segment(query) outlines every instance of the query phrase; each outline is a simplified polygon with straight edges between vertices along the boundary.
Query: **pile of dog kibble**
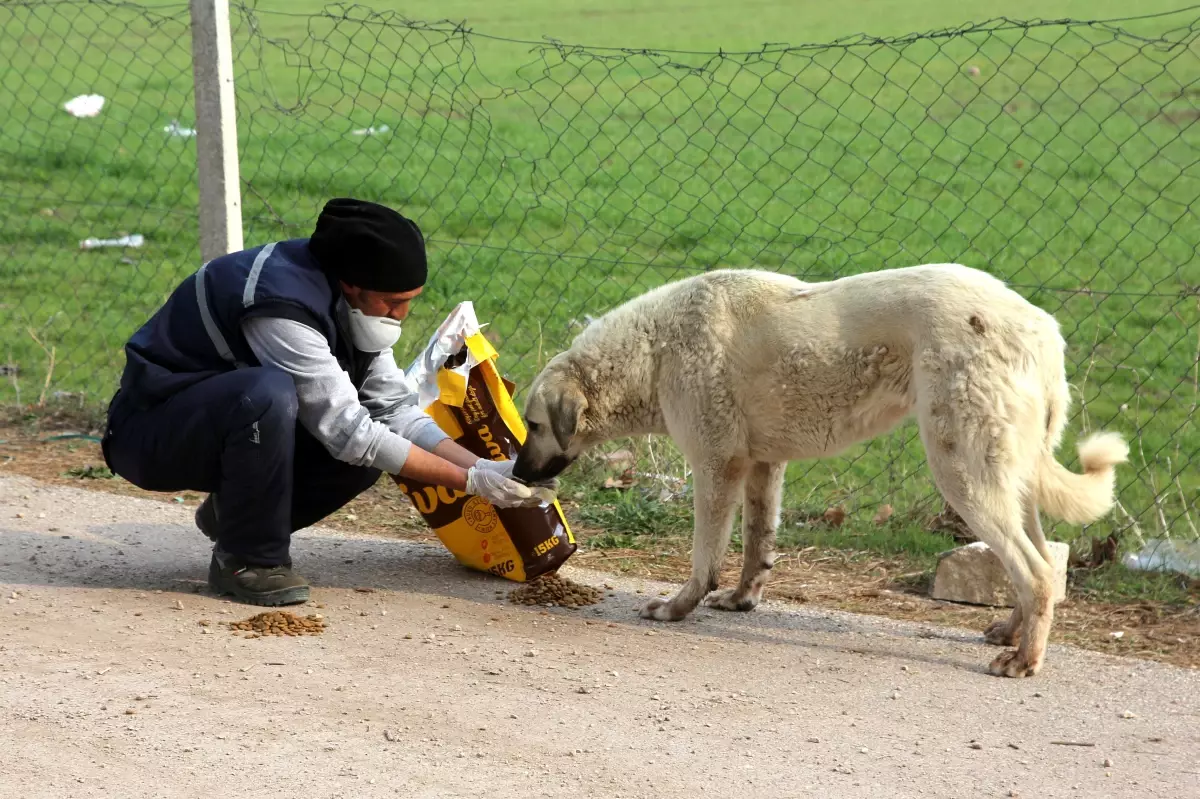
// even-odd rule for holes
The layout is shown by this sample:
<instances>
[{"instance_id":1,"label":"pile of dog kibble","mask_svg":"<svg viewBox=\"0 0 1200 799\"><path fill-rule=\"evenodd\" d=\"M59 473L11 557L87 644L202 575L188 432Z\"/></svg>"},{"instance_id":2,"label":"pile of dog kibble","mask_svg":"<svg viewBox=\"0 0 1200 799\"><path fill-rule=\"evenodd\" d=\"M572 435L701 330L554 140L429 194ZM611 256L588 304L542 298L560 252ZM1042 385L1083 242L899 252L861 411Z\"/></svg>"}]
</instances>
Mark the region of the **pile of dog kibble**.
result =
<instances>
[{"instance_id":1,"label":"pile of dog kibble","mask_svg":"<svg viewBox=\"0 0 1200 799\"><path fill-rule=\"evenodd\" d=\"M243 621L227 623L232 633L245 633L244 638L258 638L266 636L285 636L318 635L325 630L326 624L322 616L317 614L311 614L301 617L286 611L271 611L258 614Z\"/></svg>"},{"instance_id":2,"label":"pile of dog kibble","mask_svg":"<svg viewBox=\"0 0 1200 799\"><path fill-rule=\"evenodd\" d=\"M510 603L522 605L538 605L574 608L595 604L601 600L603 592L592 587L575 583L554 573L549 573L536 578L509 592L508 596Z\"/></svg>"}]
</instances>

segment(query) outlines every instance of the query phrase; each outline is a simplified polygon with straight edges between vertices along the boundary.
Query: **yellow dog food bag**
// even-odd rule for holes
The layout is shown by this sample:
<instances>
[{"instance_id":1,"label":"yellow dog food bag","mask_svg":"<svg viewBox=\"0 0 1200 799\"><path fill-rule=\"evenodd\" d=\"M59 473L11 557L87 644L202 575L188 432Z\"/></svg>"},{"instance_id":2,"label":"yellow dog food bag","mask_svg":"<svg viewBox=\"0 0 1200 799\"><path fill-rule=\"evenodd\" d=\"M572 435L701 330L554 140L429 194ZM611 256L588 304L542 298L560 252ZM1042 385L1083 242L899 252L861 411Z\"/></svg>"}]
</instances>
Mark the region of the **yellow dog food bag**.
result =
<instances>
[{"instance_id":1,"label":"yellow dog food bag","mask_svg":"<svg viewBox=\"0 0 1200 799\"><path fill-rule=\"evenodd\" d=\"M515 385L501 376L495 364L499 354L482 333L471 302L463 302L453 310L406 373L409 380L417 386L422 406L448 436L477 456L498 461L516 459L526 434L521 415L512 398ZM522 583L558 569L578 548L558 501L530 508L497 508L481 497L396 476L392 477L445 546L462 565Z\"/></svg>"}]
</instances>

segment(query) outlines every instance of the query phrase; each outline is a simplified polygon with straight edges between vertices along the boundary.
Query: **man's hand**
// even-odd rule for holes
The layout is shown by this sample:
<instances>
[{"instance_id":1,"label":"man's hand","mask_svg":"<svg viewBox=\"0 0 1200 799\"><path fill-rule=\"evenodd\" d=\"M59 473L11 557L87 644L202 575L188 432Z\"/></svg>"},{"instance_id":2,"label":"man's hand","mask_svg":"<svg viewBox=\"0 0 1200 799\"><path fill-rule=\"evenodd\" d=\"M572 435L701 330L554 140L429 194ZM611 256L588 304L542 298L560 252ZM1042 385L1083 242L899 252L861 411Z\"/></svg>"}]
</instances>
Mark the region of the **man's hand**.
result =
<instances>
[{"instance_id":1,"label":"man's hand","mask_svg":"<svg viewBox=\"0 0 1200 799\"><path fill-rule=\"evenodd\" d=\"M482 460L448 439L440 443L431 454L413 445L400 475L435 485L441 485L483 497L497 507L533 507L556 500L554 484L539 484L532 487L510 478L515 462Z\"/></svg>"},{"instance_id":2,"label":"man's hand","mask_svg":"<svg viewBox=\"0 0 1200 799\"><path fill-rule=\"evenodd\" d=\"M481 458L475 463L475 467L499 474L508 479L513 479L513 472L515 465L515 461L511 460L499 461L493 461L485 458ZM531 484L538 487L550 489L553 492L557 492L558 482L556 478Z\"/></svg>"},{"instance_id":3,"label":"man's hand","mask_svg":"<svg viewBox=\"0 0 1200 799\"><path fill-rule=\"evenodd\" d=\"M505 476L498 470L482 467L483 462L499 465L504 462L494 462L482 460L467 471L466 492L480 496L499 508L526 507L534 507L554 500L554 492L545 487L531 487Z\"/></svg>"}]
</instances>

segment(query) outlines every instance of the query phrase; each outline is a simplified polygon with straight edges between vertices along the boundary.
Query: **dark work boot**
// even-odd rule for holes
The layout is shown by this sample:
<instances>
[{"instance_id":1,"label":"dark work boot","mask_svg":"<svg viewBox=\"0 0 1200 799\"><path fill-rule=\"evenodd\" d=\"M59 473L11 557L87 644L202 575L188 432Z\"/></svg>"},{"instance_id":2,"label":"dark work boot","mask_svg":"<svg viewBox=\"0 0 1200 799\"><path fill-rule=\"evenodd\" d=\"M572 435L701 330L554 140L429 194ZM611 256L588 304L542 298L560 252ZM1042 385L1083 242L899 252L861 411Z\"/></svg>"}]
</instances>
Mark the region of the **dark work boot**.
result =
<instances>
[{"instance_id":1,"label":"dark work boot","mask_svg":"<svg viewBox=\"0 0 1200 799\"><path fill-rule=\"evenodd\" d=\"M217 541L217 517L215 495L210 494L199 506L195 514L195 524L206 537L215 542Z\"/></svg>"},{"instance_id":2,"label":"dark work boot","mask_svg":"<svg viewBox=\"0 0 1200 799\"><path fill-rule=\"evenodd\" d=\"M310 598L310 588L305 580L293 572L290 563L277 566L260 566L247 563L236 555L224 552L219 547L214 547L208 578L209 585L219 595L231 595L246 603L262 606L277 606L304 603Z\"/></svg>"}]
</instances>

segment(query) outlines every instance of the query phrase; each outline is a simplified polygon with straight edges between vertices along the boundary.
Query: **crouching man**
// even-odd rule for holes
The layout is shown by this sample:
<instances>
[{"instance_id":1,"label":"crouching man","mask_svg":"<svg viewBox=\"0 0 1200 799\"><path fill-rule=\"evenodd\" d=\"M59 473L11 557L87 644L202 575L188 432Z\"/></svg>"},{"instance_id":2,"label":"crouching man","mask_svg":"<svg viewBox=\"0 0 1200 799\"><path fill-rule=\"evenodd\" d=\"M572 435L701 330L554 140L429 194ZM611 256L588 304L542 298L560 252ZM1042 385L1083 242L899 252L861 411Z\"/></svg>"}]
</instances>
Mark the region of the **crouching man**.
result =
<instances>
[{"instance_id":1,"label":"crouching man","mask_svg":"<svg viewBox=\"0 0 1200 799\"><path fill-rule=\"evenodd\" d=\"M513 463L481 460L450 440L416 404L416 394L392 356L402 323L427 280L425 239L416 224L386 206L350 199L333 199L324 206L311 237L271 243L216 258L182 281L165 303L126 343L126 367L110 407L102 448L111 471L150 492L192 490L210 493L195 515L198 528L214 542L208 580L214 590L252 604L272 606L305 602L310 596L308 583L293 571L289 552L292 533L320 521L372 486L383 472L482 496L498 507L533 506L542 502L529 487L511 478Z\"/></svg>"}]
</instances>

